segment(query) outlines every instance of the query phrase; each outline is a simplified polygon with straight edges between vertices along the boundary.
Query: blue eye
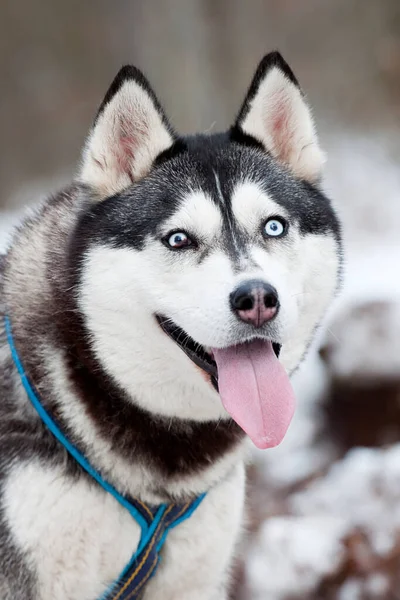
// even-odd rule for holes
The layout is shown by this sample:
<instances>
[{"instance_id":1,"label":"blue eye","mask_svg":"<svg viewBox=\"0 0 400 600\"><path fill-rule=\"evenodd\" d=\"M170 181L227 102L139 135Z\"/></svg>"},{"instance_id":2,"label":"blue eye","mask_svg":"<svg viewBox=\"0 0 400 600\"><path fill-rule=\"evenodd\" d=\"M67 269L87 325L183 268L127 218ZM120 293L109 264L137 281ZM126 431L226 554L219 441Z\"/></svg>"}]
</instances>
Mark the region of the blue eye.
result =
<instances>
[{"instance_id":1,"label":"blue eye","mask_svg":"<svg viewBox=\"0 0 400 600\"><path fill-rule=\"evenodd\" d=\"M165 241L168 246L173 249L181 249L186 248L193 245L193 243L186 233L180 231L172 233L165 237Z\"/></svg>"},{"instance_id":2,"label":"blue eye","mask_svg":"<svg viewBox=\"0 0 400 600\"><path fill-rule=\"evenodd\" d=\"M265 236L270 237L280 237L286 233L287 227L287 223L283 219L275 217L267 220L264 226L264 232Z\"/></svg>"}]
</instances>

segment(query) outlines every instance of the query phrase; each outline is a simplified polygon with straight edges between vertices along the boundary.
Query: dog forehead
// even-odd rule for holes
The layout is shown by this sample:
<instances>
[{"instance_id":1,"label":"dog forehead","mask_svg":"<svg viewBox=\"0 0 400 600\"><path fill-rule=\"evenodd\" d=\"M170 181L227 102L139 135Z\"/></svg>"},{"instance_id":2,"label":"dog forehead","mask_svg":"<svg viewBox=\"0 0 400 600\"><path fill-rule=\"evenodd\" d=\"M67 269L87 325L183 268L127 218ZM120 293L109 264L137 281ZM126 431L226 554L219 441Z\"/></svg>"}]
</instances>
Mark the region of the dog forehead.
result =
<instances>
[{"instance_id":1,"label":"dog forehead","mask_svg":"<svg viewBox=\"0 0 400 600\"><path fill-rule=\"evenodd\" d=\"M231 198L232 212L235 218L240 225L246 229L253 229L256 224L264 217L276 215L287 216L287 212L281 205L274 201L271 195L257 183L250 181L244 181L236 184L233 189Z\"/></svg>"},{"instance_id":2,"label":"dog forehead","mask_svg":"<svg viewBox=\"0 0 400 600\"><path fill-rule=\"evenodd\" d=\"M213 200L208 192L199 189L184 193L179 203L175 212L165 221L164 226L166 230L180 229L181 228L191 231L195 228L196 233L202 237L210 237L222 228L222 217L221 212L216 204Z\"/></svg>"}]
</instances>

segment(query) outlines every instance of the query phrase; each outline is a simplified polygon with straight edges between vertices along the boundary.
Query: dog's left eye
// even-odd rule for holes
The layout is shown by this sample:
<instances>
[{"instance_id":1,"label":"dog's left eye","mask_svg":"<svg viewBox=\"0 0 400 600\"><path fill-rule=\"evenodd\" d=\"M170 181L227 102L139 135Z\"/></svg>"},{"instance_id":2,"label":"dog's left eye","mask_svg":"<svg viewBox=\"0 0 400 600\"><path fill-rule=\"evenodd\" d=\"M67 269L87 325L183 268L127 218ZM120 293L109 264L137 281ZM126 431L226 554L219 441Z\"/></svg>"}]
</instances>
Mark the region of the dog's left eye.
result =
<instances>
[{"instance_id":1,"label":"dog's left eye","mask_svg":"<svg viewBox=\"0 0 400 600\"><path fill-rule=\"evenodd\" d=\"M175 250L186 248L194 245L193 242L186 233L179 231L167 235L164 239L166 245L172 249L177 249Z\"/></svg>"}]
</instances>

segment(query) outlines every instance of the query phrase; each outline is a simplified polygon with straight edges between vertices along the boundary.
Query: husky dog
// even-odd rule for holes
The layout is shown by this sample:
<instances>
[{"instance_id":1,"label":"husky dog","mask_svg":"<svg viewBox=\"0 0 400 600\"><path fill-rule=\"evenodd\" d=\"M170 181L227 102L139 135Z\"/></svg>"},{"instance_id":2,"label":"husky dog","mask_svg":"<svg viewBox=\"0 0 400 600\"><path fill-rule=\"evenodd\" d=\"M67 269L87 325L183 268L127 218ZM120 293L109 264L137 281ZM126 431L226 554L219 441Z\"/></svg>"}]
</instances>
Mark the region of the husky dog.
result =
<instances>
[{"instance_id":1,"label":"husky dog","mask_svg":"<svg viewBox=\"0 0 400 600\"><path fill-rule=\"evenodd\" d=\"M73 184L48 200L21 224L2 263L2 309L11 324L15 347L27 376L45 409L88 462L118 493L153 505L185 501L207 494L189 519L170 531L162 553L162 563L143 589L145 600L222 600L228 597L229 573L243 518L246 448L249 437L261 449L279 444L291 420L294 403L289 377L301 361L337 286L340 257L340 235L337 217L319 185L324 158L317 139L310 110L290 68L277 52L262 60L234 124L227 133L181 137L174 132L146 78L135 67L124 67L118 74L101 105L85 145L79 175ZM2 318L0 336L0 600L98 600L117 578L139 544L140 526L116 499L90 478L45 425L30 400L14 363Z\"/></svg>"}]
</instances>

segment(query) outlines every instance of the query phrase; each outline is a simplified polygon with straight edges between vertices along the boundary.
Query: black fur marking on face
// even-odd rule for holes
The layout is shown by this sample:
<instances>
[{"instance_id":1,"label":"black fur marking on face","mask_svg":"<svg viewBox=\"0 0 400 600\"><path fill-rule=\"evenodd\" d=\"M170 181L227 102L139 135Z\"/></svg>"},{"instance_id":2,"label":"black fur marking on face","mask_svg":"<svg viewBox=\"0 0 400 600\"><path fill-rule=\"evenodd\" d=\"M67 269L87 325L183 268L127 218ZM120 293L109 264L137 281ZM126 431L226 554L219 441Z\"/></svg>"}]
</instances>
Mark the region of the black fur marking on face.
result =
<instances>
[{"instance_id":1,"label":"black fur marking on face","mask_svg":"<svg viewBox=\"0 0 400 600\"><path fill-rule=\"evenodd\" d=\"M338 220L329 200L317 186L295 177L267 153L261 150L258 144L244 144L233 142L230 134L216 134L212 136L196 136L187 139L188 151L184 158L186 172L197 169L198 188L205 191L215 202L221 212L225 228L229 223L229 229L234 232L236 242L244 253L247 245L246 234L238 225L232 213L232 195L236 186L246 182L251 182L257 185L279 205L287 211L290 220L297 223L302 233L323 234L333 233L338 239L340 233ZM216 185L216 174L223 199L222 203Z\"/></svg>"},{"instance_id":2,"label":"black fur marking on face","mask_svg":"<svg viewBox=\"0 0 400 600\"><path fill-rule=\"evenodd\" d=\"M232 212L232 195L236 186L246 182L253 182L288 212L289 222L298 223L301 233L322 234L332 233L339 238L338 220L328 199L316 186L293 176L274 159L256 146L234 142L228 134L190 136L177 142L168 150L159 156L148 176L120 193L99 203L94 203L88 207L79 224L76 236L80 243L88 247L94 243L119 247L132 247L138 250L142 249L146 239L160 239L163 223L174 214L194 190L202 191L215 202L221 212L223 227L218 244L229 256L234 266L239 264L239 258L246 257L249 240L247 235L237 223ZM213 248L204 246L199 254L199 260L203 260Z\"/></svg>"}]
</instances>

